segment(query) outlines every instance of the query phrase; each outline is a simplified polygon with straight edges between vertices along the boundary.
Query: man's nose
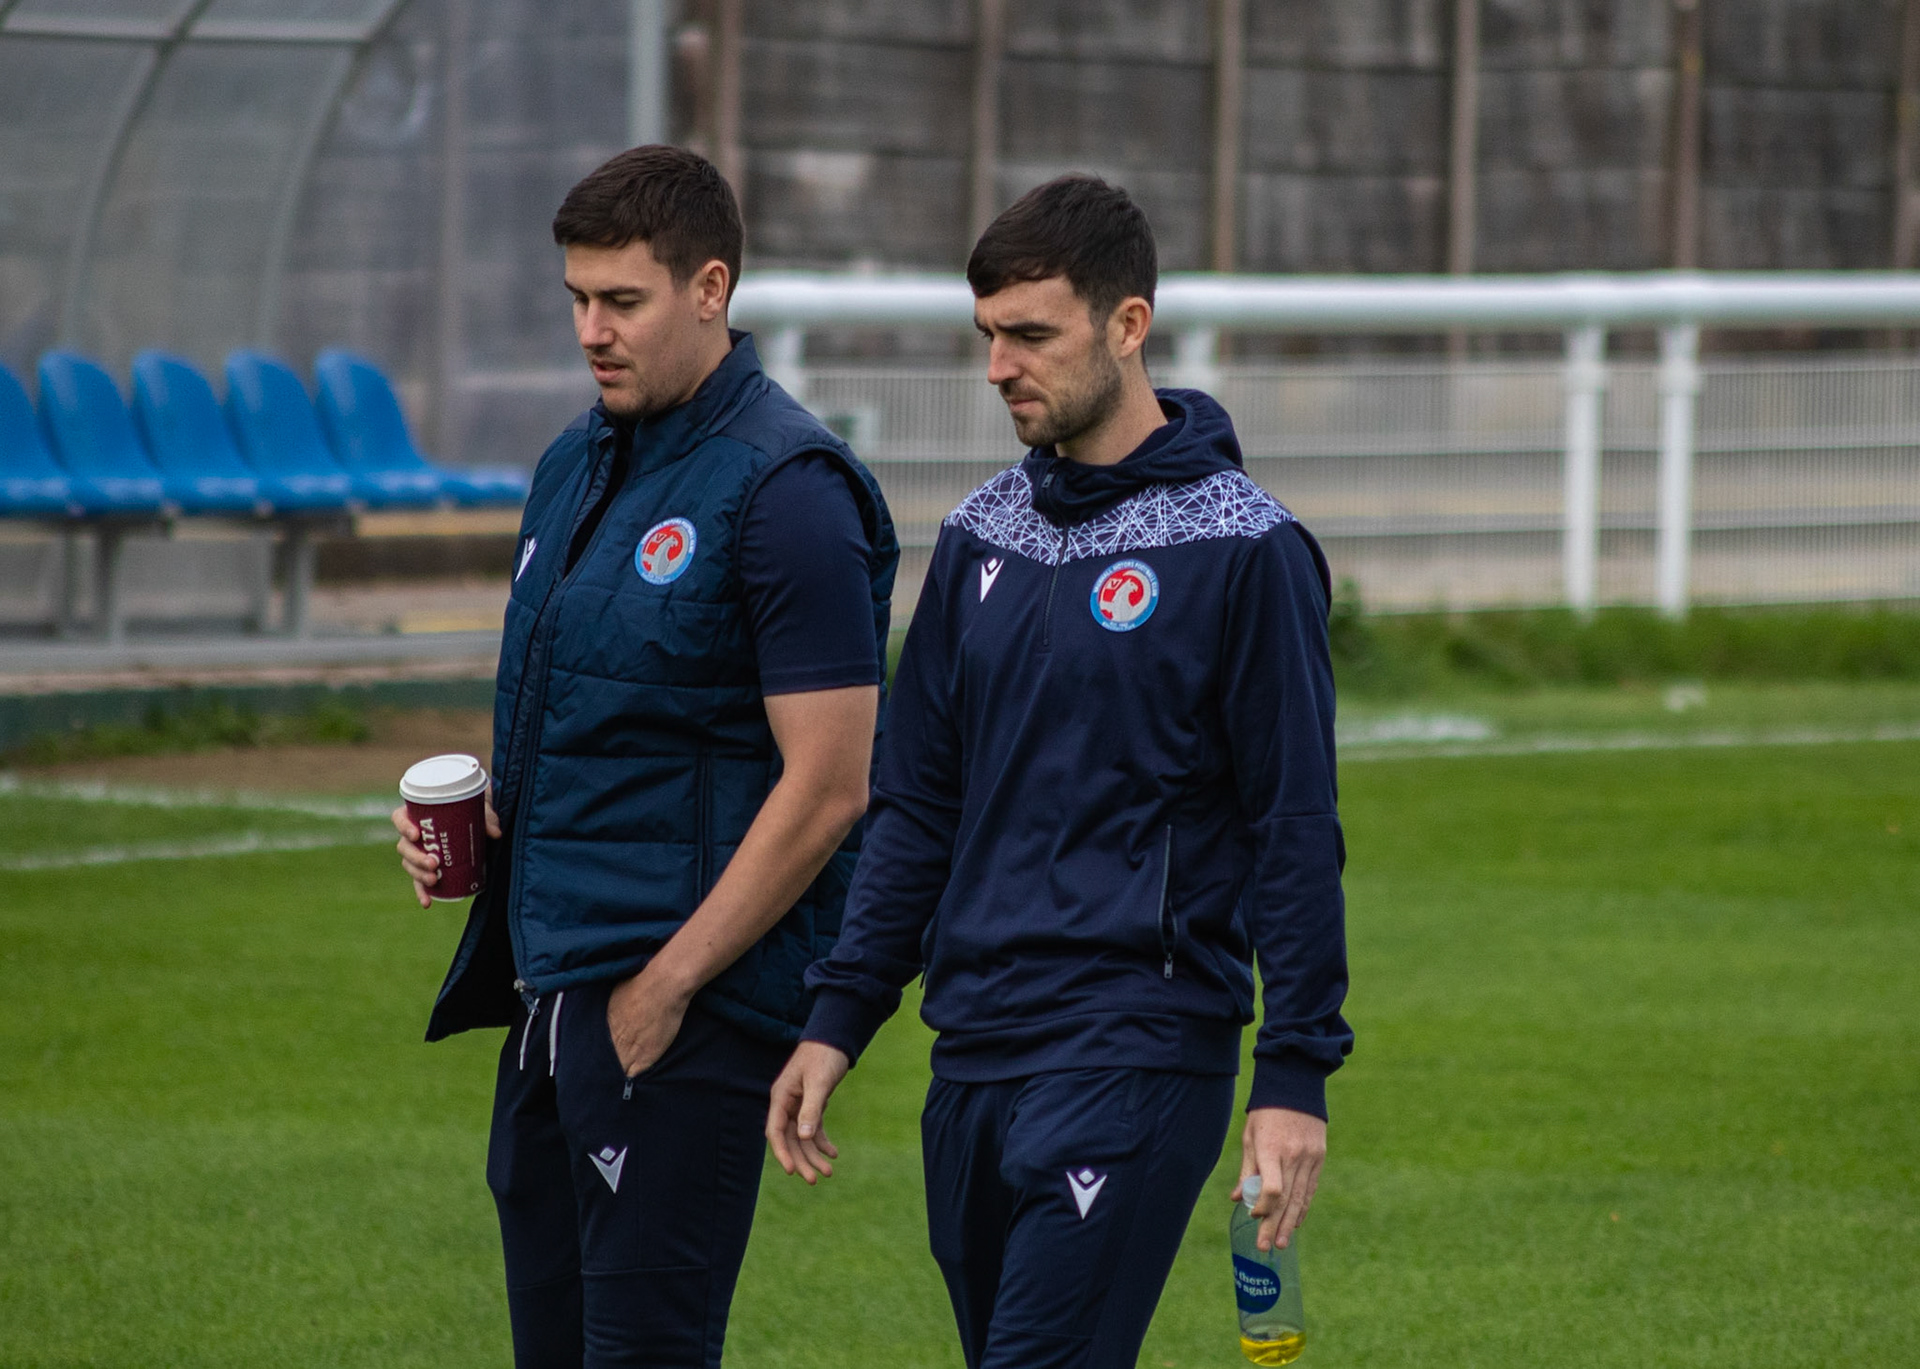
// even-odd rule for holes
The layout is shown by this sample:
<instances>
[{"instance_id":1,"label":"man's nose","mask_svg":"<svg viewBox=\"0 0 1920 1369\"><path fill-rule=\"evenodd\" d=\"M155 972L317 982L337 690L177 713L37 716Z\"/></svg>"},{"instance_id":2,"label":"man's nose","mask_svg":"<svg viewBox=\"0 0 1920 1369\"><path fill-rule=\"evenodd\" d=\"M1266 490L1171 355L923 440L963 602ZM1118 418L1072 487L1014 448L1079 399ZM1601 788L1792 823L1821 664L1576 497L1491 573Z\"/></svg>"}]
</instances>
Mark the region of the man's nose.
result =
<instances>
[{"instance_id":1,"label":"man's nose","mask_svg":"<svg viewBox=\"0 0 1920 1369\"><path fill-rule=\"evenodd\" d=\"M576 330L579 342L584 348L593 348L608 345L613 339L613 333L604 312L597 302L591 302L576 312Z\"/></svg>"},{"instance_id":2,"label":"man's nose","mask_svg":"<svg viewBox=\"0 0 1920 1369\"><path fill-rule=\"evenodd\" d=\"M998 339L989 345L987 378L990 384L999 386L1018 377L1020 373L1019 367L1014 364L1009 354L1011 349L1006 348Z\"/></svg>"}]
</instances>

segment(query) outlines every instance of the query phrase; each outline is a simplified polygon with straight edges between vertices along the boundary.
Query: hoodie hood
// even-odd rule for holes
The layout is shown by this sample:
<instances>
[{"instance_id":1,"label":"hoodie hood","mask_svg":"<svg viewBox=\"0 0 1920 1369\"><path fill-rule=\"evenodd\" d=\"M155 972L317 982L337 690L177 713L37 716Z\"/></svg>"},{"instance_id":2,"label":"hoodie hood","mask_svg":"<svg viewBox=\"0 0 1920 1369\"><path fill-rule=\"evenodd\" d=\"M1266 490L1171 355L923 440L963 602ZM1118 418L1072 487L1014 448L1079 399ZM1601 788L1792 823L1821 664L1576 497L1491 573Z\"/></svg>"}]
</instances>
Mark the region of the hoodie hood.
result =
<instances>
[{"instance_id":1,"label":"hoodie hood","mask_svg":"<svg viewBox=\"0 0 1920 1369\"><path fill-rule=\"evenodd\" d=\"M1242 457L1230 417L1207 393L1188 389L1160 389L1155 392L1168 421L1125 458L1111 466L1085 465L1060 456L1053 447L1031 449L1022 464L1032 490L1032 508L1056 527L1071 527L1090 520L1150 485L1187 483L1242 466Z\"/></svg>"}]
</instances>

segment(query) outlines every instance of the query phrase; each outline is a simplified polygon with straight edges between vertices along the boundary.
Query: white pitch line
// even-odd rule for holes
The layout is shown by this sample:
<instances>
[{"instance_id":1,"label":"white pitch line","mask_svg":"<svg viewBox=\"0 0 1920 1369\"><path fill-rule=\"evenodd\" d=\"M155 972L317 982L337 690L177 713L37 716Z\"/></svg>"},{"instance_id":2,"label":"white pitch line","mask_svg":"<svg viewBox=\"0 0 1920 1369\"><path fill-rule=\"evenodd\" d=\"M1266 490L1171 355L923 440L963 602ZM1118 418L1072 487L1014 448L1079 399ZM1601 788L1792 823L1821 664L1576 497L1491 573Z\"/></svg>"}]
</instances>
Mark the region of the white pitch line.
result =
<instances>
[{"instance_id":1,"label":"white pitch line","mask_svg":"<svg viewBox=\"0 0 1920 1369\"><path fill-rule=\"evenodd\" d=\"M1342 748L1375 745L1473 743L1491 740L1497 732L1490 720L1472 715L1402 713L1395 715L1341 721L1336 724L1336 742Z\"/></svg>"},{"instance_id":2,"label":"white pitch line","mask_svg":"<svg viewBox=\"0 0 1920 1369\"><path fill-rule=\"evenodd\" d=\"M167 809L215 808L238 811L287 813L317 818L347 820L387 817L399 799L363 798L334 799L269 794L241 791L183 790L110 784L103 781L66 781L30 779L11 772L0 772L0 795Z\"/></svg>"},{"instance_id":3,"label":"white pitch line","mask_svg":"<svg viewBox=\"0 0 1920 1369\"><path fill-rule=\"evenodd\" d=\"M1436 758L1516 757L1553 754L1580 754L1700 749L1761 748L1887 742L1920 741L1920 724L1904 724L1852 730L1802 729L1753 732L1711 732L1668 734L1625 733L1595 736L1541 736L1465 744L1382 746L1362 746L1341 752L1341 762L1365 762Z\"/></svg>"},{"instance_id":4,"label":"white pitch line","mask_svg":"<svg viewBox=\"0 0 1920 1369\"><path fill-rule=\"evenodd\" d=\"M365 828L355 832L288 834L246 833L233 837L186 843L147 843L88 848L70 852L0 858L0 872L28 872L104 866L149 861L180 861L253 854L300 852L350 845L382 843L394 837L391 829Z\"/></svg>"},{"instance_id":5,"label":"white pitch line","mask_svg":"<svg viewBox=\"0 0 1920 1369\"><path fill-rule=\"evenodd\" d=\"M1729 731L1669 734L1552 735L1479 741L1408 741L1395 745L1348 743L1339 751L1342 762L1359 763L1434 758L1519 757L1539 755L1795 746L1920 741L1920 724L1894 724L1865 729L1795 729L1754 732ZM115 785L100 781L45 781L0 771L0 796L37 797L68 801L172 809L211 808L233 811L286 813L324 819L349 820L388 817L394 802L383 798L337 799L275 795L242 791L185 790ZM270 849L259 845L244 845L228 851L229 841L175 846L103 848L107 853L137 849L161 854L84 859L78 854L43 858L66 865L111 864L127 859L185 859ZM311 843L271 849L314 849L318 845L357 844L363 837L289 837L276 839ZM62 867L19 863L37 858L0 859L0 869L15 870ZM274 841L256 834L235 841Z\"/></svg>"}]
</instances>

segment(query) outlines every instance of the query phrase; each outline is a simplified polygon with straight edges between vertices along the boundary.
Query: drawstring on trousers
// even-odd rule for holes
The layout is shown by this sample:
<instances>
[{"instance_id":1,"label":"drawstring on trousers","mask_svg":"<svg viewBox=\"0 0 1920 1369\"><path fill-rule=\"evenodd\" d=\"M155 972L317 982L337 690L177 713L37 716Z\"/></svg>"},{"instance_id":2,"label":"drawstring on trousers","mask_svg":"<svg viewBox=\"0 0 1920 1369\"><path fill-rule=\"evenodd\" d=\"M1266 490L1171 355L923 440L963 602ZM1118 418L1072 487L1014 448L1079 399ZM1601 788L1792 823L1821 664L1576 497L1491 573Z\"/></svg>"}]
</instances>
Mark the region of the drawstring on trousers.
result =
<instances>
[{"instance_id":1,"label":"drawstring on trousers","mask_svg":"<svg viewBox=\"0 0 1920 1369\"><path fill-rule=\"evenodd\" d=\"M518 1069L524 1073L526 1062L526 1052L528 1043L538 1011L538 1000L534 999L529 1005L528 1014L518 1055Z\"/></svg>"}]
</instances>

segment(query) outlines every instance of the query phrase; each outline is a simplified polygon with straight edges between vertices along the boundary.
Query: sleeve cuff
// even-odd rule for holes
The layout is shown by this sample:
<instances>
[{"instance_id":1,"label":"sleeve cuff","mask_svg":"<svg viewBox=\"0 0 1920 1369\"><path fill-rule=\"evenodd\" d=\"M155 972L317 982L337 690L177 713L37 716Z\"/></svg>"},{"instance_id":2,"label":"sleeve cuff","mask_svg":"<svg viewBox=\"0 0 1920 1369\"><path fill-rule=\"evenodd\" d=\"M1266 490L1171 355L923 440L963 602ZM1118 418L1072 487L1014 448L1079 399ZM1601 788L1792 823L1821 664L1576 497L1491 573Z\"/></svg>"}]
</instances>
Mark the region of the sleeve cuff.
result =
<instances>
[{"instance_id":1,"label":"sleeve cuff","mask_svg":"<svg viewBox=\"0 0 1920 1369\"><path fill-rule=\"evenodd\" d=\"M1298 1061L1256 1058L1248 1111L1263 1108L1282 1108L1309 1114L1327 1120L1326 1076L1310 1065Z\"/></svg>"},{"instance_id":2,"label":"sleeve cuff","mask_svg":"<svg viewBox=\"0 0 1920 1369\"><path fill-rule=\"evenodd\" d=\"M801 1039L823 1043L843 1052L851 1062L855 1063L889 1015L854 994L823 988L817 995Z\"/></svg>"}]
</instances>

